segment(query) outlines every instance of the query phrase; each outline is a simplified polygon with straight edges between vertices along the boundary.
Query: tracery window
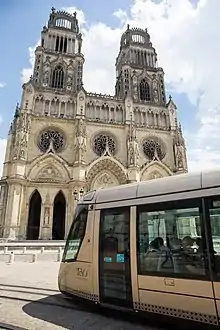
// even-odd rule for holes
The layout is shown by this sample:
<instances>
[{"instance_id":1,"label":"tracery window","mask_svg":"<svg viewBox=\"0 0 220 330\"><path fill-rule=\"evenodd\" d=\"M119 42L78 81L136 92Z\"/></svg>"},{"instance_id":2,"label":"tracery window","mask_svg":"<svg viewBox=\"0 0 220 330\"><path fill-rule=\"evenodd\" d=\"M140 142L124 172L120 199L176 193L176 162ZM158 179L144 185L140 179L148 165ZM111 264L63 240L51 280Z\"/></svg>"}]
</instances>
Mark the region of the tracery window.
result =
<instances>
[{"instance_id":1,"label":"tracery window","mask_svg":"<svg viewBox=\"0 0 220 330\"><path fill-rule=\"evenodd\" d=\"M151 138L147 140L143 143L143 150L144 154L148 157L149 160L153 160L156 155L161 161L165 156L166 152L165 153L165 148L162 141L161 141L157 138Z\"/></svg>"},{"instance_id":2,"label":"tracery window","mask_svg":"<svg viewBox=\"0 0 220 330\"><path fill-rule=\"evenodd\" d=\"M148 82L147 83L146 79L142 79L140 83L139 90L140 88L140 100L143 101L150 101L150 90Z\"/></svg>"},{"instance_id":3,"label":"tracery window","mask_svg":"<svg viewBox=\"0 0 220 330\"><path fill-rule=\"evenodd\" d=\"M100 134L94 138L93 145L93 149L95 153L99 156L102 156L104 152L105 152L107 148L106 148L108 145L108 148L111 154L114 155L116 151L116 144L115 139L111 136L107 134Z\"/></svg>"},{"instance_id":4,"label":"tracery window","mask_svg":"<svg viewBox=\"0 0 220 330\"><path fill-rule=\"evenodd\" d=\"M39 137L38 141L38 145L39 149L43 152L47 152L52 145L54 151L58 153L62 151L64 147L65 143L65 139L62 133L56 130L50 129L49 130L42 132Z\"/></svg>"},{"instance_id":5,"label":"tracery window","mask_svg":"<svg viewBox=\"0 0 220 330\"><path fill-rule=\"evenodd\" d=\"M64 80L64 73L63 69L61 65L57 65L59 66L56 66L52 73L52 77L51 86L53 88L63 88Z\"/></svg>"}]
</instances>

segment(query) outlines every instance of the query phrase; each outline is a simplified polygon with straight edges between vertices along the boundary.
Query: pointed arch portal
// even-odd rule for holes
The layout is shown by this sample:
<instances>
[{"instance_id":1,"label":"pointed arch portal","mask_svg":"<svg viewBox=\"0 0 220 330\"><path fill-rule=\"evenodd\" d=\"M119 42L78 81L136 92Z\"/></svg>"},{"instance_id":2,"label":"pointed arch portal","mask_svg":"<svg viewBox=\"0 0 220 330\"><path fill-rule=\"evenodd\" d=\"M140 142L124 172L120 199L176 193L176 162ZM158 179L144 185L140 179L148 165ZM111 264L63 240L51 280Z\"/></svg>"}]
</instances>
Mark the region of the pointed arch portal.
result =
<instances>
[{"instance_id":1,"label":"pointed arch portal","mask_svg":"<svg viewBox=\"0 0 220 330\"><path fill-rule=\"evenodd\" d=\"M30 200L29 205L29 209L28 222L26 236L27 240L38 240L39 238L40 222L41 212L41 208L42 200L40 195L38 191L36 190L33 194Z\"/></svg>"},{"instance_id":2,"label":"pointed arch portal","mask_svg":"<svg viewBox=\"0 0 220 330\"><path fill-rule=\"evenodd\" d=\"M66 200L62 192L60 191L56 196L54 200L53 212L53 216L52 235L52 239L55 240L64 240L65 234L65 228L66 208Z\"/></svg>"}]
</instances>

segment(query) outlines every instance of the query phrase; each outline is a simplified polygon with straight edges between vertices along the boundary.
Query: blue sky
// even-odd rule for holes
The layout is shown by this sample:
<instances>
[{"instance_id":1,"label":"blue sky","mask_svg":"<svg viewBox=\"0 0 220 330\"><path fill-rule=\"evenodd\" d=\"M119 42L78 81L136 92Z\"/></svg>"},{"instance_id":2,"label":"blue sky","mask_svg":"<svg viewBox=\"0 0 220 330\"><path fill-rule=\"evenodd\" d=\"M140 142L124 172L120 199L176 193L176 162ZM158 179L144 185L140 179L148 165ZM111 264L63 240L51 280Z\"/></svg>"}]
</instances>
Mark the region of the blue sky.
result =
<instances>
[{"instance_id":1,"label":"blue sky","mask_svg":"<svg viewBox=\"0 0 220 330\"><path fill-rule=\"evenodd\" d=\"M1 118L0 133L0 139L7 138L8 129L17 102L20 102L22 89L21 73L24 68L30 68L30 56L28 48L35 46L40 37L41 29L46 22L52 6L58 9L66 7L75 7L84 13L86 23L84 27L90 36L93 27L97 36L97 43L85 42L85 49L84 53L87 63L85 67L85 72L87 82L84 87L91 87L100 93L98 88L104 84L98 83L91 85L91 76L94 70L92 58L96 49L98 54L100 47L100 34L106 37L107 43L109 37L109 46L114 45L111 55L102 76L107 78L108 73L113 77L114 72L114 63L119 47L118 39L114 42L114 34L118 36L118 32L128 21L132 24L139 24L149 28L153 43L157 49L160 66L164 67L166 77L167 95L171 92L174 100L178 107L178 115L186 136L190 161L196 167L195 153L202 152L199 138L202 130L205 111L201 106L200 96L204 93L204 86L200 83L203 78L200 67L201 60L199 50L200 44L195 45L195 39L200 37L200 29L202 34L203 22L211 18L204 16L208 8L208 15L213 8L210 3L214 2L219 5L220 1L216 0L191 0L194 6L189 7L190 0L167 0L169 5L167 21L166 23L160 12L165 7L166 0L106 0L77 0L73 1L67 0L9 0L0 0L0 6L1 18L0 23L3 39L3 45L0 49L0 58L4 60L0 62L0 84L6 85L0 89L0 99L1 103L0 114ZM186 38L182 30L190 28L191 13L197 15L197 25L202 27L194 34L190 32L190 38ZM114 14L120 10L127 14L125 20ZM102 92L108 92L110 88L105 82ZM181 51L184 43L188 43L186 53ZM217 19L212 21L213 29L218 26ZM179 22L172 17L176 12ZM190 57L195 58L195 66L191 61ZM199 3L204 3L202 7L198 11ZM114 84L112 77L110 80L113 90ZM190 55L190 41L193 53ZM168 31L164 38L160 35ZM192 73L196 78L196 83L192 78ZM212 155L215 159L213 164L217 164L216 157ZM183 29L179 26L183 21ZM179 44L173 44L178 40ZM2 158L0 154L0 162Z\"/></svg>"}]
</instances>

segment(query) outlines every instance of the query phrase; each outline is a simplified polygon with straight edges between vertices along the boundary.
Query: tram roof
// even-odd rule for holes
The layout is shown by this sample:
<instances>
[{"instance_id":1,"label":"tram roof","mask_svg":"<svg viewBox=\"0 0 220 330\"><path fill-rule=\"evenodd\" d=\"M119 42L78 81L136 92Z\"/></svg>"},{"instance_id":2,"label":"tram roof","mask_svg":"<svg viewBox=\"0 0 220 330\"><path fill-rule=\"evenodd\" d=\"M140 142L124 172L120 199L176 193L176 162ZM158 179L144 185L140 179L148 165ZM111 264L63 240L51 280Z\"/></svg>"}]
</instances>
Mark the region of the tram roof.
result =
<instances>
[{"instance_id":1,"label":"tram roof","mask_svg":"<svg viewBox=\"0 0 220 330\"><path fill-rule=\"evenodd\" d=\"M138 182L116 186L106 188L102 188L97 190L91 191L84 195L82 203L102 203L134 199L137 198L150 197L167 194L184 192L220 186L220 170L216 170L214 171L210 171L194 173L189 173L170 176L151 180Z\"/></svg>"}]
</instances>

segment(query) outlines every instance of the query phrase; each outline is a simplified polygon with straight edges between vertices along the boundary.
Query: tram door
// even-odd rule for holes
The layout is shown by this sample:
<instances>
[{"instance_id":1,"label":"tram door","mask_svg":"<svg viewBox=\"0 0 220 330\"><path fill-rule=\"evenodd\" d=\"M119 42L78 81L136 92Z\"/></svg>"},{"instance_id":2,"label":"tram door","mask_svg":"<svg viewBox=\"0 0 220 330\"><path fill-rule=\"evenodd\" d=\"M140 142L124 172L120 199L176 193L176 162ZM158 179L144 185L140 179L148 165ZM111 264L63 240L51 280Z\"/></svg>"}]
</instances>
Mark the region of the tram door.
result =
<instances>
[{"instance_id":1,"label":"tram door","mask_svg":"<svg viewBox=\"0 0 220 330\"><path fill-rule=\"evenodd\" d=\"M131 281L130 258L130 208L118 208L120 209L101 210L99 241L99 279L100 301L103 303L116 305L127 308L132 307L132 294Z\"/></svg>"}]
</instances>

